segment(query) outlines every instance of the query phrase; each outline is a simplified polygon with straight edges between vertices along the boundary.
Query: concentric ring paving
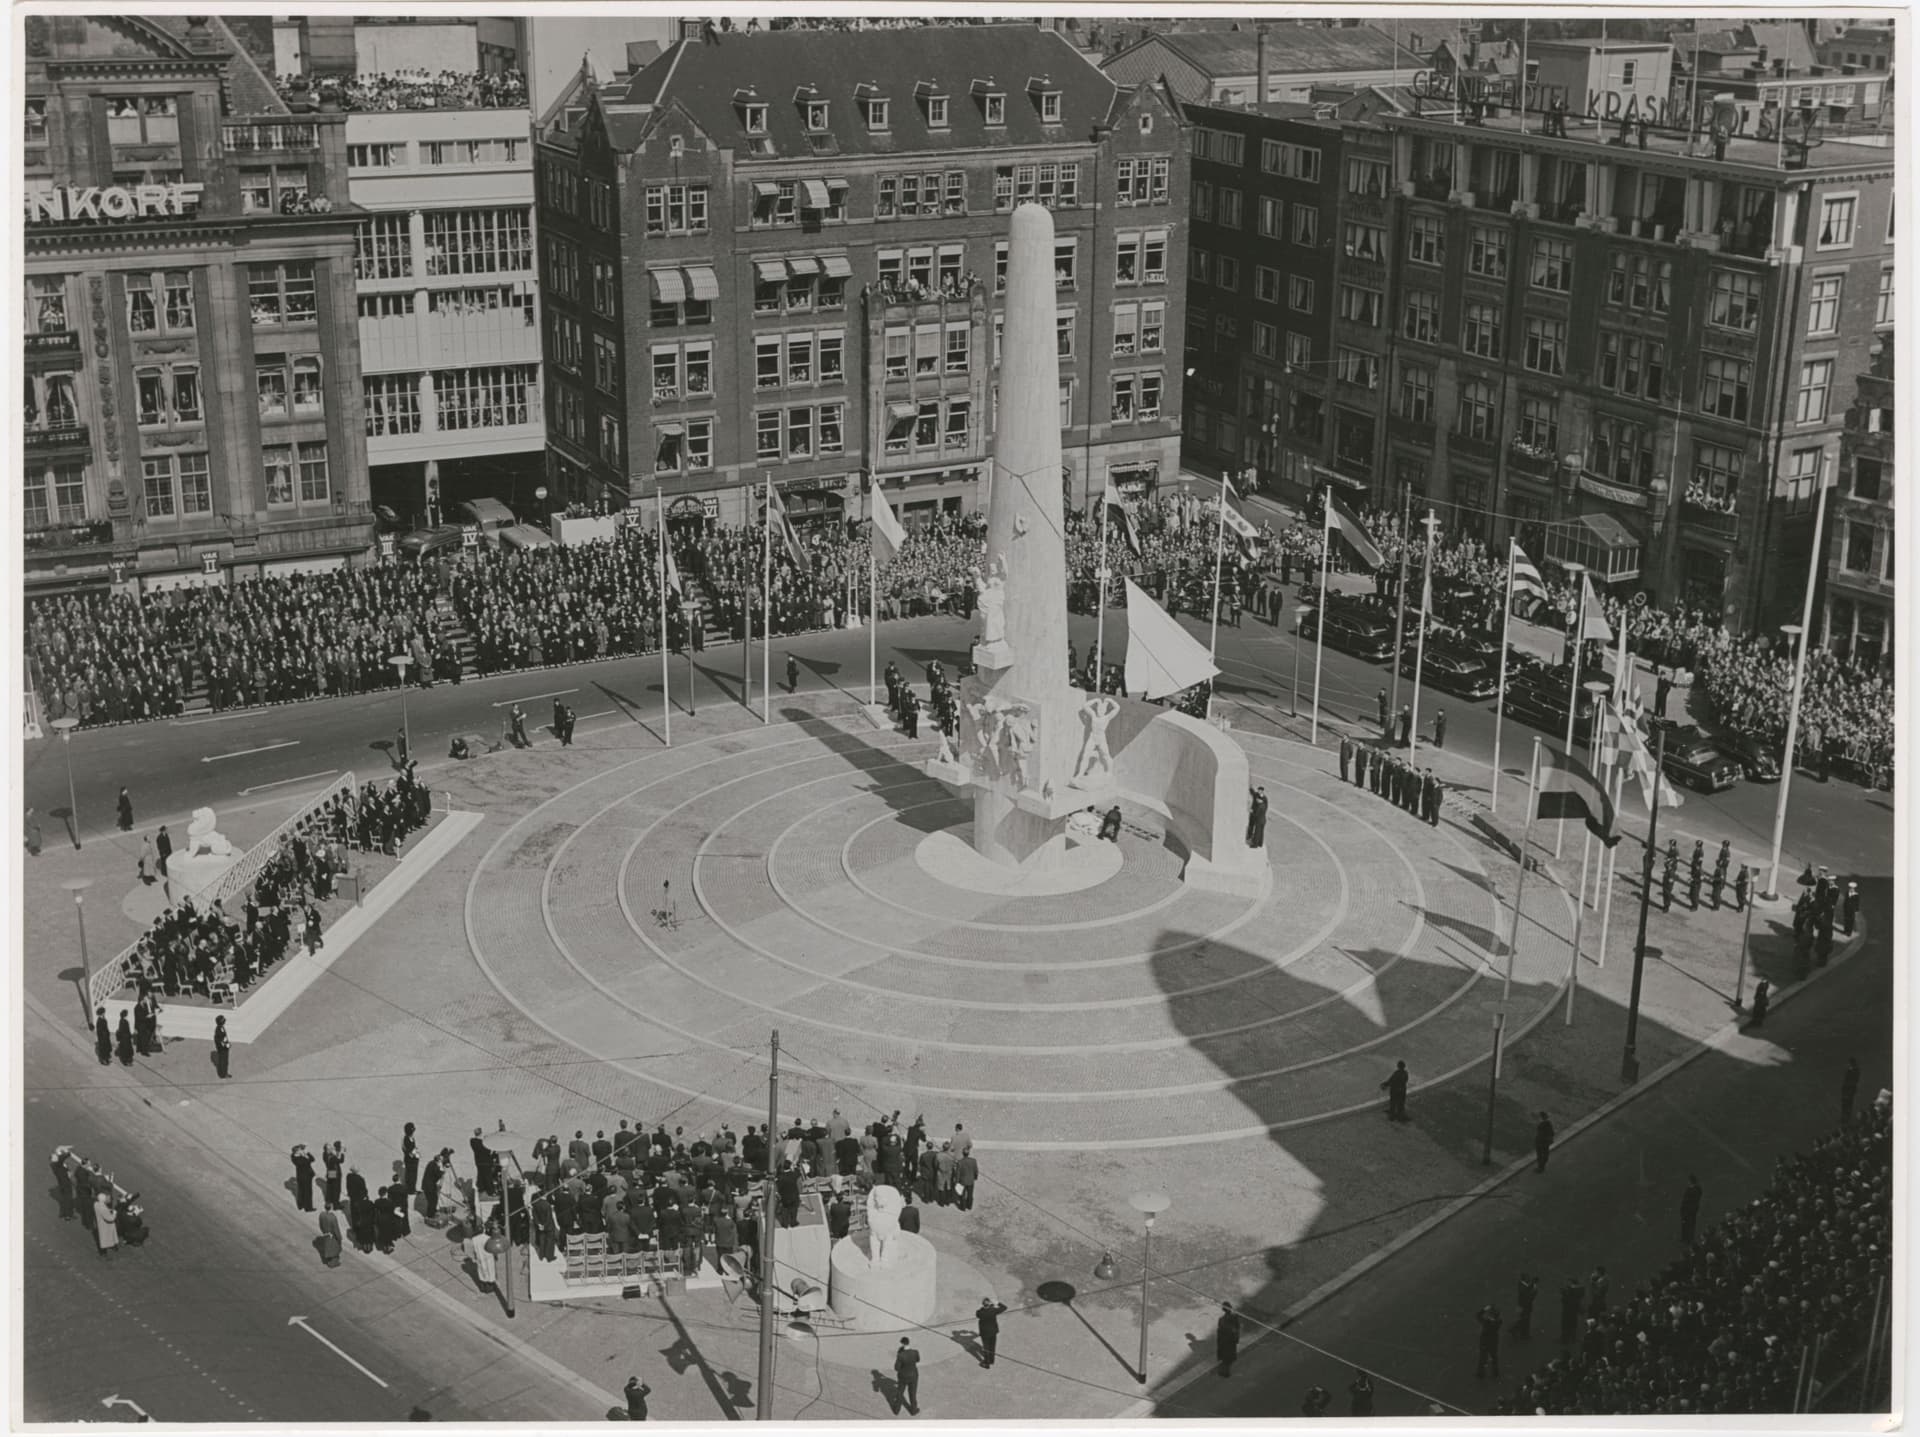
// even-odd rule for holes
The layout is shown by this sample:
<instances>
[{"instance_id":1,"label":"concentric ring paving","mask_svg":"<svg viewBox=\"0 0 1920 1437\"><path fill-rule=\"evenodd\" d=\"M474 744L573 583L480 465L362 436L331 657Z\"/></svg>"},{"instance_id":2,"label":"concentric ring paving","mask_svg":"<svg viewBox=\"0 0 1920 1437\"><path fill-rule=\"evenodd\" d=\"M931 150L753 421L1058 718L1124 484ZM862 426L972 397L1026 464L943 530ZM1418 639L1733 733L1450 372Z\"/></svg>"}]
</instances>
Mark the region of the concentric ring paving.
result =
<instances>
[{"instance_id":1,"label":"concentric ring paving","mask_svg":"<svg viewBox=\"0 0 1920 1437\"><path fill-rule=\"evenodd\" d=\"M1095 1147L1198 1140L1294 1125L1368 1103L1396 1057L1426 1080L1479 1059L1498 986L1488 962L1496 905L1478 861L1454 836L1338 781L1324 752L1243 737L1272 805L1266 839L1276 884L1265 902L1186 889L1154 815L1130 812L1119 873L1080 891L1050 896L995 896L933 882L914 858L923 837L968 820L970 805L916 768L932 747L873 732L851 715L727 736L624 762L555 796L512 824L481 861L468 891L468 938L485 973L520 1010L567 1044L668 1088L761 1111L753 1095L724 1090L777 1026L788 1061L782 1110L871 1105L962 1119L990 1145ZM677 925L657 921L669 883Z\"/></svg>"}]
</instances>

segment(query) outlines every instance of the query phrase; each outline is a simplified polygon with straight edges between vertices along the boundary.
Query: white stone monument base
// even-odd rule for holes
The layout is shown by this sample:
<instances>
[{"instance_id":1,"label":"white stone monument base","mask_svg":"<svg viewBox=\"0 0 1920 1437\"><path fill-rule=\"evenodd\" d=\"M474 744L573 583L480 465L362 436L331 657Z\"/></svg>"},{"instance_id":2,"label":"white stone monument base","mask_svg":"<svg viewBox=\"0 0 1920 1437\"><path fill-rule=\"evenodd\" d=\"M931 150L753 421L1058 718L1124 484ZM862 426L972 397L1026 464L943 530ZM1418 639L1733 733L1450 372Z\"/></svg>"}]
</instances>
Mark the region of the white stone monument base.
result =
<instances>
[{"instance_id":1,"label":"white stone monument base","mask_svg":"<svg viewBox=\"0 0 1920 1437\"><path fill-rule=\"evenodd\" d=\"M1061 835L1066 847L1056 863L1042 867L1003 865L979 853L973 845L971 823L931 833L916 846L915 857L922 871L937 882L972 892L1001 896L1053 896L1083 891L1115 877L1124 861L1119 845L1070 828Z\"/></svg>"},{"instance_id":2,"label":"white stone monument base","mask_svg":"<svg viewBox=\"0 0 1920 1437\"><path fill-rule=\"evenodd\" d=\"M857 1331L882 1332L913 1328L933 1317L937 1302L936 1281L937 1253L920 1234L901 1233L888 1242L889 1263L883 1267L874 1266L870 1257L854 1239L844 1239L834 1244L830 1255L831 1277L829 1304L833 1312Z\"/></svg>"}]
</instances>

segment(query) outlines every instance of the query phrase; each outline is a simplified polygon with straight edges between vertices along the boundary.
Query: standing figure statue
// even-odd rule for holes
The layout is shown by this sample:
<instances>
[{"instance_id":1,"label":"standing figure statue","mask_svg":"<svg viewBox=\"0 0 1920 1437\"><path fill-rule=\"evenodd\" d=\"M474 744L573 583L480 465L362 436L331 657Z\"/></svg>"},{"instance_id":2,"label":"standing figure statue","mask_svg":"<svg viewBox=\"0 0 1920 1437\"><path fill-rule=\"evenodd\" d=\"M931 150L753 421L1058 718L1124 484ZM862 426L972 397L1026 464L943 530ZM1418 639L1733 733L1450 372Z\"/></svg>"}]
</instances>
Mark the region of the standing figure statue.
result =
<instances>
[{"instance_id":1,"label":"standing figure statue","mask_svg":"<svg viewBox=\"0 0 1920 1437\"><path fill-rule=\"evenodd\" d=\"M1011 750L1011 759L1017 789L1026 789L1029 785L1029 763L1036 736L1035 719L1030 711L1023 707L1010 713L1006 726L1007 740Z\"/></svg>"},{"instance_id":2,"label":"standing figure statue","mask_svg":"<svg viewBox=\"0 0 1920 1437\"><path fill-rule=\"evenodd\" d=\"M1119 704L1106 694L1100 694L1091 698L1080 708L1088 723L1088 730L1073 778L1076 782L1092 776L1097 766L1112 774L1113 762L1106 735L1109 723L1119 710Z\"/></svg>"},{"instance_id":3,"label":"standing figure statue","mask_svg":"<svg viewBox=\"0 0 1920 1437\"><path fill-rule=\"evenodd\" d=\"M881 1267L898 1258L898 1248L894 1245L900 1234L900 1213L904 1200L897 1188L884 1184L878 1184L871 1189L866 1202L871 1262L874 1267Z\"/></svg>"},{"instance_id":4,"label":"standing figure statue","mask_svg":"<svg viewBox=\"0 0 1920 1437\"><path fill-rule=\"evenodd\" d=\"M970 574L976 589L976 606L982 625L981 643L988 646L1006 641L1006 626L1005 605L1006 599L1004 566L996 559L988 573L984 577L978 567L971 569Z\"/></svg>"}]
</instances>

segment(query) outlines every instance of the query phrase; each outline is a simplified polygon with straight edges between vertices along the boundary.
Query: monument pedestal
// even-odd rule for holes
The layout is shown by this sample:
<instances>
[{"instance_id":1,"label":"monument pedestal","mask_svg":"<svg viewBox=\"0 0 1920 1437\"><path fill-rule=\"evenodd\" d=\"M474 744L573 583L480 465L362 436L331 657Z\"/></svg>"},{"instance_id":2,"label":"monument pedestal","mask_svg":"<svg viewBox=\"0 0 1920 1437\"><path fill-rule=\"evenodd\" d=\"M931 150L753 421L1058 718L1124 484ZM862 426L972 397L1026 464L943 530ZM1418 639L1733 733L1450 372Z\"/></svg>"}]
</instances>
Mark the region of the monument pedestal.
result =
<instances>
[{"instance_id":1,"label":"monument pedestal","mask_svg":"<svg viewBox=\"0 0 1920 1437\"><path fill-rule=\"evenodd\" d=\"M889 1260L885 1266L875 1266L869 1254L851 1237L835 1243L830 1254L831 1274L829 1305L832 1311L857 1331L886 1332L915 1328L933 1316L937 1302L935 1249L919 1234L902 1232L888 1242Z\"/></svg>"},{"instance_id":2,"label":"monument pedestal","mask_svg":"<svg viewBox=\"0 0 1920 1437\"><path fill-rule=\"evenodd\" d=\"M1066 851L1066 836L1060 819L1044 813L1044 805L1038 814L1022 800L1030 795L995 786L976 788L974 808L974 838L977 851L994 862L1028 871L1044 871L1057 865ZM1040 796L1034 792L1031 797L1038 802Z\"/></svg>"}]
</instances>

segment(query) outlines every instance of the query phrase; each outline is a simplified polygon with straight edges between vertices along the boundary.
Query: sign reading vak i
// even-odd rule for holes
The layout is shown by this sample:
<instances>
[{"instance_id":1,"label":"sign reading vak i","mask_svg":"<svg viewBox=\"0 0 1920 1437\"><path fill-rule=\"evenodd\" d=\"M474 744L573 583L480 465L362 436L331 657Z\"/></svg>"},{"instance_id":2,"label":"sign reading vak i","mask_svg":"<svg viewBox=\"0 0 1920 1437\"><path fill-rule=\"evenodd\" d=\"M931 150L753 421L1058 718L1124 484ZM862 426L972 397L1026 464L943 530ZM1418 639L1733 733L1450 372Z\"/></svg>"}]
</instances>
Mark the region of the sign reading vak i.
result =
<instances>
[{"instance_id":1,"label":"sign reading vak i","mask_svg":"<svg viewBox=\"0 0 1920 1437\"><path fill-rule=\"evenodd\" d=\"M24 193L25 216L28 224L182 216L196 210L205 185L196 181L130 186L29 186Z\"/></svg>"}]
</instances>

